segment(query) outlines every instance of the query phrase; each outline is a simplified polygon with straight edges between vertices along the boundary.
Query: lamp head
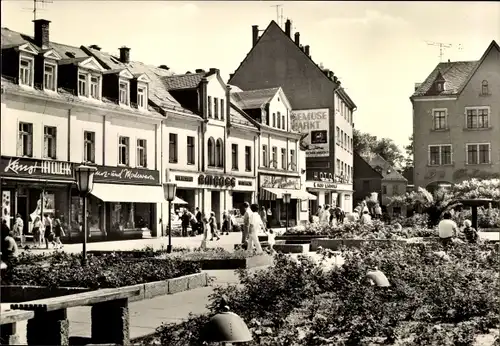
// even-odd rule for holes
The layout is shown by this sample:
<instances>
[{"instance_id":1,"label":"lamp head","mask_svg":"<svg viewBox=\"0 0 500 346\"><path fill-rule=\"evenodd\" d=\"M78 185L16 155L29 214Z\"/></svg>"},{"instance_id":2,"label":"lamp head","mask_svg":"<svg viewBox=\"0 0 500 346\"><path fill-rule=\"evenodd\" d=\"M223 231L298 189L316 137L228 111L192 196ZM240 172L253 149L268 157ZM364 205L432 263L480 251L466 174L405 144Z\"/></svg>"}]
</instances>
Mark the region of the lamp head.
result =
<instances>
[{"instance_id":1,"label":"lamp head","mask_svg":"<svg viewBox=\"0 0 500 346\"><path fill-rule=\"evenodd\" d=\"M91 166L83 165L83 164L76 167L74 171L75 171L75 178L78 189L81 195L85 196L92 192L94 185L94 175L98 168Z\"/></svg>"},{"instance_id":2,"label":"lamp head","mask_svg":"<svg viewBox=\"0 0 500 346\"><path fill-rule=\"evenodd\" d=\"M175 199L176 195L176 190L177 186L176 184L171 182L168 182L163 185L164 191L164 196L167 201L171 202Z\"/></svg>"}]
</instances>

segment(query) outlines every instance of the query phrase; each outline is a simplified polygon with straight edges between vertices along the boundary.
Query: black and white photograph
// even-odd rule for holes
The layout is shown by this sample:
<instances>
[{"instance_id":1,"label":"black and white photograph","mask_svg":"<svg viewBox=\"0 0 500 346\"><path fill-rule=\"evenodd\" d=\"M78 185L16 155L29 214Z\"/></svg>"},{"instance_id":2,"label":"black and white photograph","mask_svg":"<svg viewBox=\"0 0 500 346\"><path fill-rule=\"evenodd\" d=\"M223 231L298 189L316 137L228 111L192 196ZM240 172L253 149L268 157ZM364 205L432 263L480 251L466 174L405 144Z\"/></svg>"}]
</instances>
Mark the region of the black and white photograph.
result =
<instances>
[{"instance_id":1,"label":"black and white photograph","mask_svg":"<svg viewBox=\"0 0 500 346\"><path fill-rule=\"evenodd\" d=\"M0 345L333 346L500 346L500 2L388 1L278 1L60 0L2 0L1 11L0 194L1 198Z\"/></svg>"}]
</instances>

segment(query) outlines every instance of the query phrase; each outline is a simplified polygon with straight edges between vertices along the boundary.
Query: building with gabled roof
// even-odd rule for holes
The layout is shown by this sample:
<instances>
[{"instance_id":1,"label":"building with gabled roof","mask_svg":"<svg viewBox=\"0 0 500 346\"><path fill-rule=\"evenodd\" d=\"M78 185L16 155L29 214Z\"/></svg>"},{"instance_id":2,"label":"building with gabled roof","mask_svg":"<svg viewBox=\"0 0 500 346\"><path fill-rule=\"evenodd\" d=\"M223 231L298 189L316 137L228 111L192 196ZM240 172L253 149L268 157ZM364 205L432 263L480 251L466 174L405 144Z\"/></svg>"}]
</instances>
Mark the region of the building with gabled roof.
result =
<instances>
[{"instance_id":1,"label":"building with gabled roof","mask_svg":"<svg viewBox=\"0 0 500 346\"><path fill-rule=\"evenodd\" d=\"M414 94L410 97L413 107L414 163L414 188L425 187L432 190L439 186L453 184L467 179L500 177L500 48L496 41L492 41L478 61L443 62L438 64L422 83L416 83Z\"/></svg>"},{"instance_id":2,"label":"building with gabled roof","mask_svg":"<svg viewBox=\"0 0 500 346\"><path fill-rule=\"evenodd\" d=\"M252 46L234 73L230 75L229 84L234 85L247 93L257 90L270 90L281 87L286 95L292 107L291 120L292 128L304 134L303 144L306 148L306 185L311 193L317 195L317 201L310 202L310 210L316 210L318 205L337 204L347 211L352 210L352 169L353 165L352 146L353 112L357 109L355 104L332 71L322 68L311 59L310 46L301 44L300 32L291 33L292 22L287 19L284 30L273 20L261 34L257 25L252 26ZM257 103L265 100L265 94L262 100L256 99Z\"/></svg>"}]
</instances>

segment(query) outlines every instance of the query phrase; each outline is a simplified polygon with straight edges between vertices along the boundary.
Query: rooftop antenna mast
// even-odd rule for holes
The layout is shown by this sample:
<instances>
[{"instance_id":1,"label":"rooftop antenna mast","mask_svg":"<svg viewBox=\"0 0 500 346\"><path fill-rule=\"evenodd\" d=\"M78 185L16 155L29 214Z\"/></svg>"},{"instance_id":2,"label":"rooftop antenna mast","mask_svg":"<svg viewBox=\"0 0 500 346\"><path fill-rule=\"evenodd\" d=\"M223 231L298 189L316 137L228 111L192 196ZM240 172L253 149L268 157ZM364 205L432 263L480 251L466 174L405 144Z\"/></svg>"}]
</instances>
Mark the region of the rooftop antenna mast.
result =
<instances>
[{"instance_id":1,"label":"rooftop antenna mast","mask_svg":"<svg viewBox=\"0 0 500 346\"><path fill-rule=\"evenodd\" d=\"M273 5L270 7L275 7L276 9L277 22L280 27L282 27L283 23L282 24L283 16L283 5L281 4L276 4L278 5ZM281 15L280 13L281 11Z\"/></svg>"},{"instance_id":2,"label":"rooftop antenna mast","mask_svg":"<svg viewBox=\"0 0 500 346\"><path fill-rule=\"evenodd\" d=\"M447 48L451 48L452 46L452 44L445 43L439 42L426 41L427 45L436 46L440 47L439 48L439 54L440 62L442 62L442 59L444 54L444 50ZM461 45L458 46L461 47ZM461 49L460 47L459 49Z\"/></svg>"},{"instance_id":3,"label":"rooftop antenna mast","mask_svg":"<svg viewBox=\"0 0 500 346\"><path fill-rule=\"evenodd\" d=\"M42 11L46 9L44 7L43 5L48 3L52 3L52 1L50 0L33 0L33 7L31 8L24 8L24 10L30 10L33 14L33 19L36 20L38 11Z\"/></svg>"}]
</instances>

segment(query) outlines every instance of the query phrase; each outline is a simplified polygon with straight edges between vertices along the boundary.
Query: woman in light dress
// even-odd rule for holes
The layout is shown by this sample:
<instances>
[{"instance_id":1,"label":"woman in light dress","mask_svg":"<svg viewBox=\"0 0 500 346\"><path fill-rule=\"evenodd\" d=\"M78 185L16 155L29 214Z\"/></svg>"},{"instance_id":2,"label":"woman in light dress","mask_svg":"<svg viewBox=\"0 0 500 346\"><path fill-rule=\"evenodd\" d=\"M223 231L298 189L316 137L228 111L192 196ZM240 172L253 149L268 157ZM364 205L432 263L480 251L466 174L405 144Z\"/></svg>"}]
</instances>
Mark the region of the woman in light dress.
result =
<instances>
[{"instance_id":1,"label":"woman in light dress","mask_svg":"<svg viewBox=\"0 0 500 346\"><path fill-rule=\"evenodd\" d=\"M207 248L207 241L209 229L209 218L207 215L203 214L201 227L203 232L202 240L200 248L203 250L206 250Z\"/></svg>"}]
</instances>

